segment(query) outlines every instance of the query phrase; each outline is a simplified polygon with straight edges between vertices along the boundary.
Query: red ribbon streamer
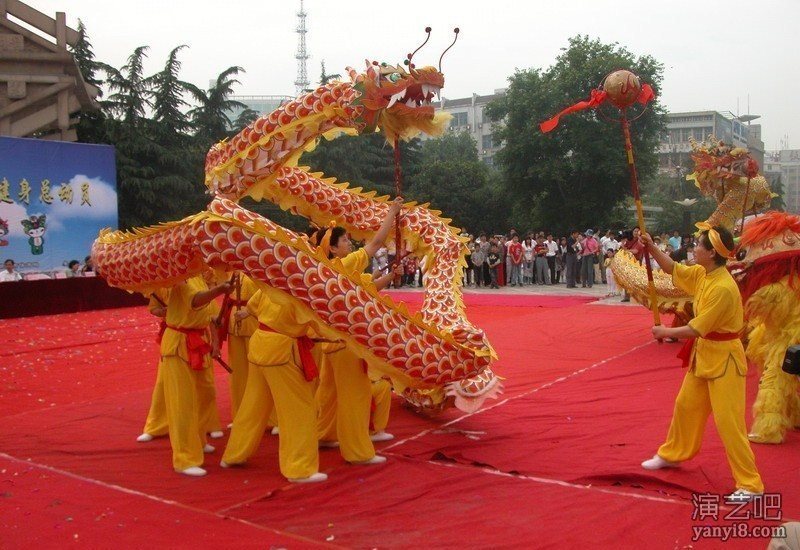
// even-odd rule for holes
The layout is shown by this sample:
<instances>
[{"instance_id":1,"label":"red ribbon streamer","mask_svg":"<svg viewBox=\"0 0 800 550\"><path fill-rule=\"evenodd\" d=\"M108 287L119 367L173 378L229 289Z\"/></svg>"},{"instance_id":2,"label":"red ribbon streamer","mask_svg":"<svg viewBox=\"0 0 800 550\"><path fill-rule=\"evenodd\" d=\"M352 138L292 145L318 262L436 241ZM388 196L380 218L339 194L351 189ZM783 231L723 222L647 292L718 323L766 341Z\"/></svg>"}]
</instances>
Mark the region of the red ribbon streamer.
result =
<instances>
[{"instance_id":1,"label":"red ribbon streamer","mask_svg":"<svg viewBox=\"0 0 800 550\"><path fill-rule=\"evenodd\" d=\"M543 133L551 132L559 123L560 116L584 110L591 108L595 108L605 101L607 97L607 93L605 91L595 89L591 91L590 99L586 101L582 101L566 108L550 119L541 123L540 124L540 128Z\"/></svg>"},{"instance_id":2,"label":"red ribbon streamer","mask_svg":"<svg viewBox=\"0 0 800 550\"><path fill-rule=\"evenodd\" d=\"M596 108L607 100L607 92L603 90L595 89L591 91L589 100L579 102L571 106L566 108L550 119L539 124L540 128L543 133L547 133L556 128L559 123L561 116L591 108ZM644 106L655 98L655 94L652 88L649 84L643 84L636 101Z\"/></svg>"}]
</instances>

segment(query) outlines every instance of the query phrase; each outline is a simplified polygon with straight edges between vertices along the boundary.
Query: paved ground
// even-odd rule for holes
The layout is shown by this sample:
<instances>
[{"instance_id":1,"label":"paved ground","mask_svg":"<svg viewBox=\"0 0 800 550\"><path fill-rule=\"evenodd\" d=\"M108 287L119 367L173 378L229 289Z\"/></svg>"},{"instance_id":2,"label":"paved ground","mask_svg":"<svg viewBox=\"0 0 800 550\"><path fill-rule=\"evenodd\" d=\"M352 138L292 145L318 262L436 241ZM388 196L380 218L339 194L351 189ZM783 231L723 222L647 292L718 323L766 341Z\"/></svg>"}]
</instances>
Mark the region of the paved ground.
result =
<instances>
[{"instance_id":1,"label":"paved ground","mask_svg":"<svg viewBox=\"0 0 800 550\"><path fill-rule=\"evenodd\" d=\"M584 288L579 285L575 288L566 288L565 283L552 285L524 285L521 287L513 287L507 286L497 289L466 287L463 290L465 294L475 293L486 294L513 294L571 296L591 296L599 298L596 303L607 305L634 306L643 307L635 302L621 303L621 296L607 297L608 289L608 285L600 283L595 285L591 288ZM402 291L422 291L423 289L419 287L403 287Z\"/></svg>"}]
</instances>

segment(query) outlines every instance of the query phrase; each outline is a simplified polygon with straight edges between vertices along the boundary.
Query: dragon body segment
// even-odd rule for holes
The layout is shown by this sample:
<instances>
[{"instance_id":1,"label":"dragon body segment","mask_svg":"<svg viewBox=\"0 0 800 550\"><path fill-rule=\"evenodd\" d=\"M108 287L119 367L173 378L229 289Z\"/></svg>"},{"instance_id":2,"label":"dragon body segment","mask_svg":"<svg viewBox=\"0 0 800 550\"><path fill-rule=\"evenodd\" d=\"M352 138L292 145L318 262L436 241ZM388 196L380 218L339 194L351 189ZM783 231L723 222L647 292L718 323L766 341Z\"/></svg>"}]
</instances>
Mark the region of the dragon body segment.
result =
<instances>
[{"instance_id":1,"label":"dragon body segment","mask_svg":"<svg viewBox=\"0 0 800 550\"><path fill-rule=\"evenodd\" d=\"M275 300L293 300L314 320L317 332L324 338L345 340L378 374L389 376L413 405L433 410L454 403L462 409L473 410L502 389L488 365L497 356L482 331L466 319L461 290L461 275L466 253L465 241L441 214L415 202L403 205L400 226L405 250L426 259L426 290L422 308L416 315L379 293L362 274L348 273L340 261L327 259L305 238L237 205L244 196L271 201L322 226L334 220L359 240L374 235L389 205L388 199L296 166L302 153L315 147L318 139L381 130L390 142L422 133L439 134L449 118L434 111L429 102L443 85L443 75L432 67L414 68L368 63L364 74L348 69L352 81L331 83L298 98L251 124L228 142L213 145L206 158L206 185L214 198L206 211L176 222L125 232L102 232L93 246L93 257L100 273L113 286L144 293L174 284L209 268L219 271L242 270Z\"/></svg>"}]
</instances>

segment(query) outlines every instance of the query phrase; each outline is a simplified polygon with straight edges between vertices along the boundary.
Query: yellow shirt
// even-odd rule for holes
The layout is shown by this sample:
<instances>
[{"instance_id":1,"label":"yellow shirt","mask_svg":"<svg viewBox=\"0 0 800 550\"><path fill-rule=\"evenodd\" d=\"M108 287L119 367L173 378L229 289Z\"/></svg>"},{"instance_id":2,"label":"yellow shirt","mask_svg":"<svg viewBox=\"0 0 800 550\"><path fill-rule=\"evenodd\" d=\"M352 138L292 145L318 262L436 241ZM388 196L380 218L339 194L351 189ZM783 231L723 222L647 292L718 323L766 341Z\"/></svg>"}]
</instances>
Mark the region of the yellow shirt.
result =
<instances>
[{"instance_id":1,"label":"yellow shirt","mask_svg":"<svg viewBox=\"0 0 800 550\"><path fill-rule=\"evenodd\" d=\"M251 315L241 321L237 322L233 315L244 306L238 308L234 306L231 311L229 323L229 334L237 336L250 336L258 329L258 322L257 318ZM250 300L258 290L253 280L241 273L241 284L240 299L235 291L232 292L231 298L235 300L239 299L246 302Z\"/></svg>"},{"instance_id":2,"label":"yellow shirt","mask_svg":"<svg viewBox=\"0 0 800 550\"><path fill-rule=\"evenodd\" d=\"M724 375L729 367L735 368L740 376L747 373L747 365L743 345L740 339L721 341L708 340L702 337L711 332L726 333L739 333L743 327L743 305L737 284L725 267L719 267L707 273L704 267L698 265L688 266L676 263L672 275L675 286L694 296L694 308L695 316L688 324L701 336L696 340L690 364L696 377L711 379L718 378Z\"/></svg>"},{"instance_id":3,"label":"yellow shirt","mask_svg":"<svg viewBox=\"0 0 800 550\"><path fill-rule=\"evenodd\" d=\"M296 339L302 336L314 337L314 333L311 327L312 317L287 300L285 303L277 303L269 298L259 289L248 302L247 308L251 315L257 318L256 324L264 324L271 328L274 332L257 329L251 337L248 358L251 363L260 366L280 366L292 363L299 366L300 362Z\"/></svg>"},{"instance_id":4,"label":"yellow shirt","mask_svg":"<svg viewBox=\"0 0 800 550\"><path fill-rule=\"evenodd\" d=\"M191 329L206 329L212 320L218 312L218 305L213 300L208 304L197 309L192 308L191 303L194 296L201 292L206 292L208 288L202 277L196 276L174 286L169 293L166 321L168 327L163 336L161 344L161 357L176 356L188 362L188 356L186 342L186 334L170 329L169 326Z\"/></svg>"},{"instance_id":5,"label":"yellow shirt","mask_svg":"<svg viewBox=\"0 0 800 550\"><path fill-rule=\"evenodd\" d=\"M341 260L346 269L360 274L362 286L367 286L373 283L371 274L361 273L369 266L370 258L363 248L349 254ZM322 350L326 355L326 359L329 360L334 368L336 364L357 362L361 360L356 354L351 351L341 343L336 342L322 344Z\"/></svg>"},{"instance_id":6,"label":"yellow shirt","mask_svg":"<svg viewBox=\"0 0 800 550\"><path fill-rule=\"evenodd\" d=\"M366 251L362 248L349 254L340 261L349 271L354 271L357 273L363 272L369 264L370 258Z\"/></svg>"},{"instance_id":7,"label":"yellow shirt","mask_svg":"<svg viewBox=\"0 0 800 550\"><path fill-rule=\"evenodd\" d=\"M161 308L165 308L169 301L170 289L158 289L151 294L149 298L148 311L152 314L157 309Z\"/></svg>"}]
</instances>

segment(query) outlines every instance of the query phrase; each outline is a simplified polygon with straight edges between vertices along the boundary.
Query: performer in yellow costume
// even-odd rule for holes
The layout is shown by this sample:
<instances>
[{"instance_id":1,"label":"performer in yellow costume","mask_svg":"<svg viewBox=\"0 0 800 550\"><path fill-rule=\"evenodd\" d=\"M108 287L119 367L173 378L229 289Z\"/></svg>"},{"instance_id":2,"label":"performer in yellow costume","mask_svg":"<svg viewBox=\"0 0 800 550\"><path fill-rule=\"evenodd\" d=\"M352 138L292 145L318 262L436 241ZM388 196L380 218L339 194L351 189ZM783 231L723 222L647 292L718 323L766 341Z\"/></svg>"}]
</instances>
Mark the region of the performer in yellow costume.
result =
<instances>
[{"instance_id":1,"label":"performer in yellow costume","mask_svg":"<svg viewBox=\"0 0 800 550\"><path fill-rule=\"evenodd\" d=\"M390 415L392 388L391 383L385 379L380 379L372 382L371 387L372 403L372 407L370 427L370 439L374 442L379 442L392 440L394 436L386 431Z\"/></svg>"},{"instance_id":2,"label":"performer in yellow costume","mask_svg":"<svg viewBox=\"0 0 800 550\"><path fill-rule=\"evenodd\" d=\"M317 399L320 408L318 424L320 446L336 446L337 437L341 454L346 461L357 464L376 464L385 462L386 458L376 454L369 432L372 385L367 373L365 362L349 349L340 348L325 354L322 361ZM348 234L340 227L331 227L319 230L317 240L323 252L330 258L339 258L346 269L359 273L366 269L372 257L384 243L403 202L398 197L392 204L378 231L364 247L354 252ZM379 290L387 286L395 274L391 272L375 280L375 285ZM366 280L371 280L370 275L365 275Z\"/></svg>"},{"instance_id":3,"label":"performer in yellow costume","mask_svg":"<svg viewBox=\"0 0 800 550\"><path fill-rule=\"evenodd\" d=\"M747 499L762 493L764 489L747 436L745 420L745 378L747 366L744 350L740 337L744 326L742 301L736 282L724 266L734 247L733 237L725 228L698 224L702 231L695 252L696 266L686 266L676 263L656 246L648 234L642 237L650 252L665 272L672 274L674 284L694 297L695 316L686 326L676 327L653 326L652 332L655 338L689 338L679 356L689 368L676 401L673 417L666 440L654 457L642 463L643 468L652 470L675 466L692 458L699 452L708 415L712 413L736 483L735 499Z\"/></svg>"},{"instance_id":4,"label":"performer in yellow costume","mask_svg":"<svg viewBox=\"0 0 800 550\"><path fill-rule=\"evenodd\" d=\"M150 406L143 431L137 438L137 442L148 442L157 437L167 436L169 430L164 393L162 373L160 366L160 357L156 380L152 394ZM223 436L215 396L215 390L213 369L204 372L206 380L201 389L212 394L200 398L204 402L209 402L213 404L200 411L200 424L207 433L213 438L219 438ZM171 289L159 289L150 295L148 307L150 313L162 319L157 341L160 345L166 326L165 318ZM212 303L211 308L216 307Z\"/></svg>"},{"instance_id":5,"label":"performer in yellow costume","mask_svg":"<svg viewBox=\"0 0 800 550\"><path fill-rule=\"evenodd\" d=\"M280 472L290 481L302 483L324 481L328 475L319 472L319 459L316 432L316 405L314 399L316 368L311 352L314 318L291 302L277 303L271 300L261 291L257 291L237 318L251 315L257 318L258 326L250 341L248 378L243 398L233 424L231 435L220 465L224 467L244 463L257 449L274 406L280 428L279 451Z\"/></svg>"},{"instance_id":6,"label":"performer in yellow costume","mask_svg":"<svg viewBox=\"0 0 800 550\"><path fill-rule=\"evenodd\" d=\"M240 273L239 288L233 288L230 301L231 309L228 324L228 352L229 366L232 371L230 375L231 419L235 418L245 392L248 375L248 353L250 338L259 326L256 317L249 316L239 319L235 318L236 313L246 308L247 303L258 290L256 286L250 278Z\"/></svg>"},{"instance_id":7,"label":"performer in yellow costume","mask_svg":"<svg viewBox=\"0 0 800 550\"><path fill-rule=\"evenodd\" d=\"M170 440L173 452L173 466L175 470L186 475L199 476L205 475L206 471L202 468L204 452L213 452L214 448L205 443L205 430L201 420L209 407L216 409L211 357L213 352L212 334L209 328L216 310L214 298L229 291L230 283L224 283L209 289L202 277L196 276L171 288L166 310L166 327L161 342L161 361L159 365L159 373L163 386Z\"/></svg>"}]
</instances>

